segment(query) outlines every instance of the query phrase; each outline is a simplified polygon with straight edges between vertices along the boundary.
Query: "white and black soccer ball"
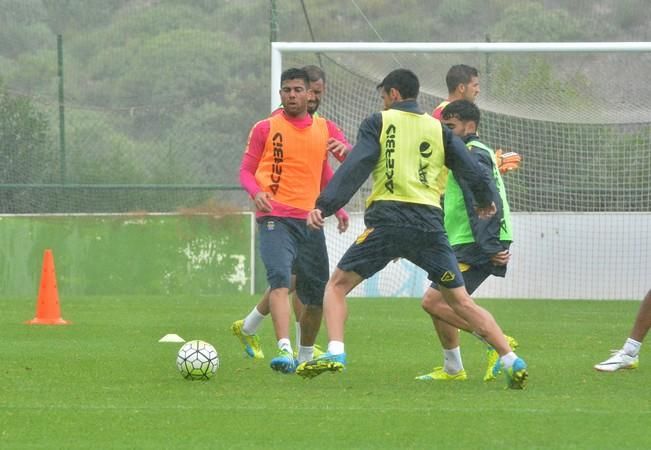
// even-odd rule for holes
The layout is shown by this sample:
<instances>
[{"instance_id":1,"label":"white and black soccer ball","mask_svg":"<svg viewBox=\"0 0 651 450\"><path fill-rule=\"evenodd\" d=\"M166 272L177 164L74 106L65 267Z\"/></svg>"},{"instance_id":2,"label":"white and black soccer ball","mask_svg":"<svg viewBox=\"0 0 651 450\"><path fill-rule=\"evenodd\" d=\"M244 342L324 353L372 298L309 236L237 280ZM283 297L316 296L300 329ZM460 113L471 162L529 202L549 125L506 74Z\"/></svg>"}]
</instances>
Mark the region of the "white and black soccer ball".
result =
<instances>
[{"instance_id":1,"label":"white and black soccer ball","mask_svg":"<svg viewBox=\"0 0 651 450\"><path fill-rule=\"evenodd\" d=\"M219 366L219 356L217 350L210 344L201 340L193 340L185 343L180 349L177 355L176 364L178 369L184 378L191 380L208 380L215 374Z\"/></svg>"}]
</instances>

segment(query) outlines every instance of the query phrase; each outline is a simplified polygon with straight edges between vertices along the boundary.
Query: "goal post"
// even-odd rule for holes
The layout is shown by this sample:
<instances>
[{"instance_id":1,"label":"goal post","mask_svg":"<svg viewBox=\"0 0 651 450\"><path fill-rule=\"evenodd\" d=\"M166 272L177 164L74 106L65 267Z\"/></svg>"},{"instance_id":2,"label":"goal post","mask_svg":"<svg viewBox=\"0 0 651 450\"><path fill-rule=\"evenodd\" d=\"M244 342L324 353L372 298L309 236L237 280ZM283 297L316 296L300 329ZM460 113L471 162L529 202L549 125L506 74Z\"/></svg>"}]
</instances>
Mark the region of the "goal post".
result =
<instances>
[{"instance_id":1,"label":"goal post","mask_svg":"<svg viewBox=\"0 0 651 450\"><path fill-rule=\"evenodd\" d=\"M501 43L380 43L346 42L274 42L271 49L271 108L279 105L280 76L283 68L321 63L327 78L327 91L318 111L339 125L353 144L360 121L382 107L375 86L389 71L399 67L412 69L421 79L420 106L428 113L448 95L444 76L451 65L463 63L479 68L482 92L476 101L482 113L480 128L481 140L494 149L515 150L524 157L521 169L504 177L511 208L514 231L513 256L506 279L490 277L475 294L480 298L639 299L647 292L651 255L651 88L643 80L651 68L651 42ZM404 260L389 266L351 292L358 296L421 296L428 283L424 273ZM364 201L371 189L368 180L346 207L352 217L351 229L340 236L332 219L326 224L331 270L363 227Z\"/></svg>"},{"instance_id":2,"label":"goal post","mask_svg":"<svg viewBox=\"0 0 651 450\"><path fill-rule=\"evenodd\" d=\"M283 53L290 53L306 52L373 53L411 52L416 53L560 53L647 52L651 52L651 42L582 42L510 43L506 42L502 43L483 42L473 43L429 43L387 42L381 43L359 42L271 42L271 111L275 109L280 102L280 98L278 93L283 64Z\"/></svg>"}]
</instances>

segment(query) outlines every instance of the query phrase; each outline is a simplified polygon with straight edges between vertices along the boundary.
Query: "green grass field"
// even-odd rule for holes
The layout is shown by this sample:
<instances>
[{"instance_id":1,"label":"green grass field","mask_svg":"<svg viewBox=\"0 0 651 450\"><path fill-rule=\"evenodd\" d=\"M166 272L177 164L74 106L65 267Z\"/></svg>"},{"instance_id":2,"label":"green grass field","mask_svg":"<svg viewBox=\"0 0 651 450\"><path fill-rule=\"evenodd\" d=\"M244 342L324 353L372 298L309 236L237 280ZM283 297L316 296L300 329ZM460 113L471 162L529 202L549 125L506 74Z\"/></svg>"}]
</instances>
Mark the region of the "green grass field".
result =
<instances>
[{"instance_id":1,"label":"green grass field","mask_svg":"<svg viewBox=\"0 0 651 450\"><path fill-rule=\"evenodd\" d=\"M329 448L556 449L651 449L650 419L651 368L643 354L641 369L612 374L596 373L591 366L607 356L609 349L622 345L637 310L638 302L576 301L482 301L507 331L521 342L518 353L528 361L531 377L526 391L505 391L503 378L490 384L482 381L485 351L477 340L465 334L462 339L464 362L470 378L467 382L425 383L412 379L443 361L430 324L416 299L351 299L346 343L349 363L344 374L325 374L312 380L273 373L267 364L275 349L270 319L262 326L261 337L268 358L260 363L245 359L228 326L249 311L257 299L246 296L235 298L130 298L61 298L62 316L75 323L65 326L32 326L22 323L34 316L35 299L0 299L0 449L174 448L309 449ZM168 332L209 341L220 351L221 366L215 378L207 382L185 381L176 370L174 357L181 344L157 343ZM318 343L326 343L323 332Z\"/></svg>"}]
</instances>

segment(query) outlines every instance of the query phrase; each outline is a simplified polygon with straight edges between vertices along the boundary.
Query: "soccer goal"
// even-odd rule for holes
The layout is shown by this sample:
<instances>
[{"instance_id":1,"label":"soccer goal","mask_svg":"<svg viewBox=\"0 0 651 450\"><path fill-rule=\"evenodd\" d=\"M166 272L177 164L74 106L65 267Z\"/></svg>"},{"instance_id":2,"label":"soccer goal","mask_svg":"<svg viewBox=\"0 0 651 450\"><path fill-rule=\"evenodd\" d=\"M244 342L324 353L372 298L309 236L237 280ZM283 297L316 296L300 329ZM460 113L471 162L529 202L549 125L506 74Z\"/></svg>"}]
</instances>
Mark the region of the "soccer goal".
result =
<instances>
[{"instance_id":1,"label":"soccer goal","mask_svg":"<svg viewBox=\"0 0 651 450\"><path fill-rule=\"evenodd\" d=\"M415 71L421 82L420 104L427 113L448 96L444 76L451 65L464 63L480 70L481 93L476 102L483 113L479 131L483 141L495 149L515 150L524 157L520 170L504 176L514 223L513 256L506 279L491 278L475 293L478 297L505 298L614 299L640 299L649 288L651 239L651 86L644 80L651 67L651 42L576 43L273 43L271 48L271 106L277 105L280 74L284 68L309 64L322 65L327 75L327 91L319 112L339 124L353 144L360 121L382 107L375 86L390 71L401 66ZM356 289L353 296L420 296L428 282L424 273L405 260L394 263ZM368 182L346 207L353 217L351 228L346 234L337 234L333 218L326 229L332 268L363 228L364 200L370 192Z\"/></svg>"}]
</instances>

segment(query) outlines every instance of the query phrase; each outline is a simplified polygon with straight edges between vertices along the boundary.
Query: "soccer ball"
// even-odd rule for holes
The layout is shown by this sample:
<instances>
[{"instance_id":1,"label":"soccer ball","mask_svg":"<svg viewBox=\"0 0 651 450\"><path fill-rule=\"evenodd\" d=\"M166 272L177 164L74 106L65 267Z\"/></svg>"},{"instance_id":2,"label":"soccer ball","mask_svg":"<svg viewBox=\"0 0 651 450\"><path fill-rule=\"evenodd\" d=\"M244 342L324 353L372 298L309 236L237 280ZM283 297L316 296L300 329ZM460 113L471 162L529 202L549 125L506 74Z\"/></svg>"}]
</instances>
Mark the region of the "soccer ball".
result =
<instances>
[{"instance_id":1,"label":"soccer ball","mask_svg":"<svg viewBox=\"0 0 651 450\"><path fill-rule=\"evenodd\" d=\"M210 344L201 340L193 340L185 343L180 349L177 355L176 364L178 369L184 378L191 380L208 380L215 374L219 366L219 355L215 348Z\"/></svg>"}]
</instances>

